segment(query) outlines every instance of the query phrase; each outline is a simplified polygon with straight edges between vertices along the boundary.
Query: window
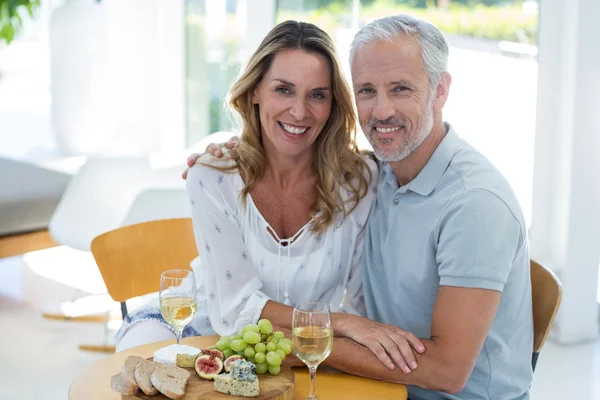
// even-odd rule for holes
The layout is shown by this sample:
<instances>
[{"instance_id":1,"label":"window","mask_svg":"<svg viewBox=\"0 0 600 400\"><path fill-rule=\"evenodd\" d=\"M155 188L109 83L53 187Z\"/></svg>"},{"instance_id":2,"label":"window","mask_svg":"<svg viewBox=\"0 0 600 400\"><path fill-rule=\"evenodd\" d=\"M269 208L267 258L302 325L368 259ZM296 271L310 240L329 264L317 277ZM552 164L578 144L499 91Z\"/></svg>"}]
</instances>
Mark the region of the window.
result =
<instances>
[{"instance_id":1,"label":"window","mask_svg":"<svg viewBox=\"0 0 600 400\"><path fill-rule=\"evenodd\" d=\"M232 83L238 75L240 68L240 56L244 24L240 23L240 19L245 17L243 11L236 0L187 0L185 14L186 42L186 128L188 145L195 143L213 132L233 129L234 124L225 104L227 94Z\"/></svg>"}]
</instances>

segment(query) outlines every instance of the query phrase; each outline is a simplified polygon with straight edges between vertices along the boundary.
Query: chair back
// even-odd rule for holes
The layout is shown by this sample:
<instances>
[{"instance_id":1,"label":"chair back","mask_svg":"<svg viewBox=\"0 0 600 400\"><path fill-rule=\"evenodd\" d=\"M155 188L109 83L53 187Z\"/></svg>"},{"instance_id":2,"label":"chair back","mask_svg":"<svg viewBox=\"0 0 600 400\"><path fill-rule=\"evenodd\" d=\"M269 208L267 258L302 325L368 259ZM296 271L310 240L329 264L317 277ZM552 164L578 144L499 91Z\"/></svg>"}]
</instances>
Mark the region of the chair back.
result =
<instances>
[{"instance_id":1,"label":"chair back","mask_svg":"<svg viewBox=\"0 0 600 400\"><path fill-rule=\"evenodd\" d=\"M145 222L119 228L100 235L94 238L91 244L91 250L110 295L114 300L122 303L131 298L159 291L161 273L166 270L173 269L186 269L191 270L190 263L198 254L192 226L191 218L178 218Z\"/></svg>"},{"instance_id":2,"label":"chair back","mask_svg":"<svg viewBox=\"0 0 600 400\"><path fill-rule=\"evenodd\" d=\"M562 296L562 285L560 281L553 272L531 259L530 264L530 269L532 288L532 298L534 331L534 343L533 347L534 355L534 359L537 359L537 355L544 344L552 325L560 304Z\"/></svg>"}]
</instances>

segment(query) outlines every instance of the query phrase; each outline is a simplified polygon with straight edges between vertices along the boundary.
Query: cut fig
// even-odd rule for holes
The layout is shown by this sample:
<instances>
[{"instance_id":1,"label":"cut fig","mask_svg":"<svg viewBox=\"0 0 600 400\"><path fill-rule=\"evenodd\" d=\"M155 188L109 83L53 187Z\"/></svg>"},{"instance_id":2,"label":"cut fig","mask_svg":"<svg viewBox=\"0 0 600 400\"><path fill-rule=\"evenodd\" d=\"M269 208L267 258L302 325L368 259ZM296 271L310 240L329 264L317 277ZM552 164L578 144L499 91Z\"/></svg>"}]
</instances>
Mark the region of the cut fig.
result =
<instances>
[{"instance_id":1,"label":"cut fig","mask_svg":"<svg viewBox=\"0 0 600 400\"><path fill-rule=\"evenodd\" d=\"M218 358L222 361L224 361L224 353L219 350L215 348L211 348L207 349L202 349L201 352L202 355L213 355L213 356Z\"/></svg>"},{"instance_id":2,"label":"cut fig","mask_svg":"<svg viewBox=\"0 0 600 400\"><path fill-rule=\"evenodd\" d=\"M195 370L201 379L211 380L222 371L223 367L223 362L219 358L212 355L207 354L198 356L196 359L195 362Z\"/></svg>"},{"instance_id":3,"label":"cut fig","mask_svg":"<svg viewBox=\"0 0 600 400\"><path fill-rule=\"evenodd\" d=\"M224 369L226 372L230 372L230 365L233 361L240 360L244 360L244 357L240 355L232 355L225 360L223 364Z\"/></svg>"}]
</instances>

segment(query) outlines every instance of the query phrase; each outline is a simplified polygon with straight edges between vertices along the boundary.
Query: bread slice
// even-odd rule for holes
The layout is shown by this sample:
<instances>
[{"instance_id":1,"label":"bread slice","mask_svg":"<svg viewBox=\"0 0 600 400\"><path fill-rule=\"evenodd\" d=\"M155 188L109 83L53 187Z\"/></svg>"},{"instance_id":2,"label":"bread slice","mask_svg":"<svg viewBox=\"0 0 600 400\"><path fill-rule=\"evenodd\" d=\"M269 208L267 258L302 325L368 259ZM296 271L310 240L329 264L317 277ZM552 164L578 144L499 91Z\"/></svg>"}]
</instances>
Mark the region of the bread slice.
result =
<instances>
[{"instance_id":1,"label":"bread slice","mask_svg":"<svg viewBox=\"0 0 600 400\"><path fill-rule=\"evenodd\" d=\"M110 384L111 388L122 395L128 396L135 395L138 391L137 386L133 387L123 376L120 372L119 374L113 375L110 380Z\"/></svg>"},{"instance_id":2,"label":"bread slice","mask_svg":"<svg viewBox=\"0 0 600 400\"><path fill-rule=\"evenodd\" d=\"M148 361L144 361L137 365L134 372L135 379L140 389L147 395L151 396L156 395L158 391L153 385L150 378L152 374L160 364Z\"/></svg>"},{"instance_id":3,"label":"bread slice","mask_svg":"<svg viewBox=\"0 0 600 400\"><path fill-rule=\"evenodd\" d=\"M187 383L191 376L189 372L181 368L174 366L169 366L161 365L151 374L151 381L154 387L165 396L173 400L179 400L184 396Z\"/></svg>"},{"instance_id":4,"label":"bread slice","mask_svg":"<svg viewBox=\"0 0 600 400\"><path fill-rule=\"evenodd\" d=\"M135 369L137 365L147 360L138 356L128 356L125 361L123 366L121 370L121 374L134 390L138 388L138 384L136 380L134 375Z\"/></svg>"}]
</instances>

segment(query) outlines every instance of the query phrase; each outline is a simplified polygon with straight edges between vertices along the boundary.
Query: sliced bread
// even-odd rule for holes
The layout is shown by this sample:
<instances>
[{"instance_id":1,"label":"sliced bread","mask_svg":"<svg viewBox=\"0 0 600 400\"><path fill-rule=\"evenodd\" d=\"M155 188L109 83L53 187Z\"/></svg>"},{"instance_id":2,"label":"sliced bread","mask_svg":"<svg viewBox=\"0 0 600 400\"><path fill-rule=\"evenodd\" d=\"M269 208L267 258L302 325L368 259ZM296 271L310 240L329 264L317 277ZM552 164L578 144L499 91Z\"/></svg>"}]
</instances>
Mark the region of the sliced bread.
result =
<instances>
[{"instance_id":1,"label":"sliced bread","mask_svg":"<svg viewBox=\"0 0 600 400\"><path fill-rule=\"evenodd\" d=\"M121 371L121 375L127 380L134 389L138 389L138 385L134 375L135 369L137 365L147 360L138 356L128 356L125 361Z\"/></svg>"},{"instance_id":2,"label":"sliced bread","mask_svg":"<svg viewBox=\"0 0 600 400\"><path fill-rule=\"evenodd\" d=\"M156 389L171 400L180 400L184 395L186 386L190 377L190 373L184 369L174 366L169 366L161 365L151 374L151 382Z\"/></svg>"},{"instance_id":3,"label":"sliced bread","mask_svg":"<svg viewBox=\"0 0 600 400\"><path fill-rule=\"evenodd\" d=\"M137 386L133 386L126 380L120 372L119 374L113 375L110 380L110 384L111 388L122 395L128 396L135 395L138 390Z\"/></svg>"},{"instance_id":4,"label":"sliced bread","mask_svg":"<svg viewBox=\"0 0 600 400\"><path fill-rule=\"evenodd\" d=\"M151 396L155 395L159 392L153 385L150 378L152 374L160 364L148 361L144 361L137 365L135 369L134 374L136 381L140 389L147 395Z\"/></svg>"}]
</instances>

